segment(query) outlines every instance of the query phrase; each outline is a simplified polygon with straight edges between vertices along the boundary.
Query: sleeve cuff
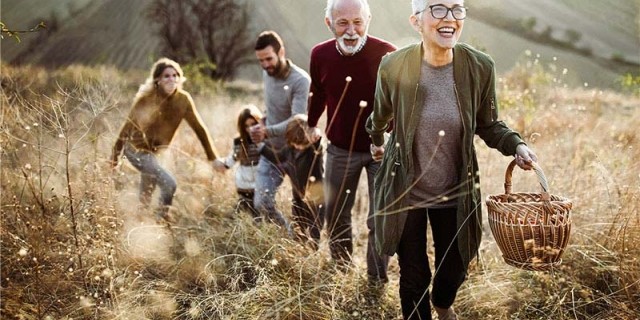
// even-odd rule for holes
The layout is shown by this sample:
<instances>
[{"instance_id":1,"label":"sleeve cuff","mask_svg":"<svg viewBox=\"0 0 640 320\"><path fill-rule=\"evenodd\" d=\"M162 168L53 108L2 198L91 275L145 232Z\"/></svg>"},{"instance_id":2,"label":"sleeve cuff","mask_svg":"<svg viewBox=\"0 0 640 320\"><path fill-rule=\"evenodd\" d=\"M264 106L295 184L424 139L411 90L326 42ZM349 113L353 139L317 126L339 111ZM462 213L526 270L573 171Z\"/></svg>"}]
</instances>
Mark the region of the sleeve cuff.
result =
<instances>
[{"instance_id":1,"label":"sleeve cuff","mask_svg":"<svg viewBox=\"0 0 640 320\"><path fill-rule=\"evenodd\" d=\"M371 135L371 139L373 144L376 146L382 146L384 143L384 136L382 135Z\"/></svg>"}]
</instances>

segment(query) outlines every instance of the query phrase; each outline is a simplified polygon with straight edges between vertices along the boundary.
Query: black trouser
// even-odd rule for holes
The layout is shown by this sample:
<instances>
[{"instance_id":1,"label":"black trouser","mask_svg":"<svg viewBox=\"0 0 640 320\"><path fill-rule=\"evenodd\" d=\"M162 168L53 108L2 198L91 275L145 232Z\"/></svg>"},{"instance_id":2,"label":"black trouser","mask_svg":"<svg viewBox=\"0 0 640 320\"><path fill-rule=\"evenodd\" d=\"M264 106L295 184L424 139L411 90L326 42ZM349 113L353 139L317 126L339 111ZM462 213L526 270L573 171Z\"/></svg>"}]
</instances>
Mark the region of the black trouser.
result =
<instances>
[{"instance_id":1,"label":"black trouser","mask_svg":"<svg viewBox=\"0 0 640 320\"><path fill-rule=\"evenodd\" d=\"M403 231L398 250L398 255L400 270L400 295L402 311L404 319L432 319L431 314L429 288L432 276L427 254L427 221L430 220L435 252L435 273L431 299L434 305L441 308L449 308L453 303L458 289L465 279L466 271L459 252L457 239L456 208L423 209L410 209Z\"/></svg>"},{"instance_id":2,"label":"black trouser","mask_svg":"<svg viewBox=\"0 0 640 320\"><path fill-rule=\"evenodd\" d=\"M289 176L292 188L292 211L293 219L299 231L295 233L299 240L304 241L310 240L311 244L317 249L324 220L324 194L322 189L323 173L323 149L320 140L302 151L296 150L292 147L285 147L280 150L274 150L269 146L265 146L262 151L262 156L268 160L277 170L281 180L270 184L268 180L262 182L263 186L259 187L257 182L257 188L271 188L269 198L260 194L256 194L256 204L256 208L269 207L275 212L275 193L285 175ZM281 213L276 214L283 217Z\"/></svg>"},{"instance_id":3,"label":"black trouser","mask_svg":"<svg viewBox=\"0 0 640 320\"><path fill-rule=\"evenodd\" d=\"M312 241L316 248L319 242L324 220L324 195L322 187L323 175L323 149L319 141L303 151L297 151L291 150L290 159L291 166L285 166L284 168L292 184L292 193L293 197L292 214L295 222L299 227L303 237L307 238Z\"/></svg>"}]
</instances>

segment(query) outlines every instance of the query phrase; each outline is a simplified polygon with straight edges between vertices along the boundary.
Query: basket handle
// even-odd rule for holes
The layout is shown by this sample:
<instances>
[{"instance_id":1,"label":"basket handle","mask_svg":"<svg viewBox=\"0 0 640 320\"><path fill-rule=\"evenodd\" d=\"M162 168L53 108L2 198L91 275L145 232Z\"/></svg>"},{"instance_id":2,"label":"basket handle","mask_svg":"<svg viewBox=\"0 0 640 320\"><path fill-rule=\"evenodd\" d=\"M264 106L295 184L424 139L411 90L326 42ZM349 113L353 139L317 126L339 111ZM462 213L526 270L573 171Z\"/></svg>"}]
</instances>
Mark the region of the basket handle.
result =
<instances>
[{"instance_id":1,"label":"basket handle","mask_svg":"<svg viewBox=\"0 0 640 320\"><path fill-rule=\"evenodd\" d=\"M541 194L541 199L543 203L543 223L547 225L548 217L554 213L553 205L551 205L550 198L548 183L545 175L542 169L537 162L532 162L532 165L537 177L543 192ZM508 196L512 190L512 174L513 170L516 165L516 161L514 159L508 166L505 175L505 181L504 185L505 189L505 195L508 199Z\"/></svg>"},{"instance_id":2,"label":"basket handle","mask_svg":"<svg viewBox=\"0 0 640 320\"><path fill-rule=\"evenodd\" d=\"M544 195L545 193L547 198L548 198L549 191L548 184L546 177L542 169L537 162L532 162L533 167L536 174ZM512 176L513 170L516 166L516 162L514 159L508 166L505 175L505 181L504 185L505 189L505 194L510 194L512 191Z\"/></svg>"}]
</instances>

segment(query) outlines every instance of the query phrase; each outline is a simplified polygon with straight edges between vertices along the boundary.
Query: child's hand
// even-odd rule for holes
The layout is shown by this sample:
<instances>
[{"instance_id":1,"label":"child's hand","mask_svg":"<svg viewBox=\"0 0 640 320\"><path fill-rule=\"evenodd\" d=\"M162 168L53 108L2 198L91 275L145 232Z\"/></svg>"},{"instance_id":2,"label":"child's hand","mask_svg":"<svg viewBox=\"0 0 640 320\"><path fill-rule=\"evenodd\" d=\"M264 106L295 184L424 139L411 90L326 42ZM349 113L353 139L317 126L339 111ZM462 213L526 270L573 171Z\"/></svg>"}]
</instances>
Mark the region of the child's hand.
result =
<instances>
[{"instance_id":1,"label":"child's hand","mask_svg":"<svg viewBox=\"0 0 640 320\"><path fill-rule=\"evenodd\" d=\"M373 160L377 162L381 161L383 159L384 153L385 151L384 146L376 146L373 144L370 145L370 150Z\"/></svg>"},{"instance_id":2,"label":"child's hand","mask_svg":"<svg viewBox=\"0 0 640 320\"><path fill-rule=\"evenodd\" d=\"M322 135L322 131L319 128L315 127L309 127L308 130L308 134L310 143L314 143L321 139Z\"/></svg>"}]
</instances>

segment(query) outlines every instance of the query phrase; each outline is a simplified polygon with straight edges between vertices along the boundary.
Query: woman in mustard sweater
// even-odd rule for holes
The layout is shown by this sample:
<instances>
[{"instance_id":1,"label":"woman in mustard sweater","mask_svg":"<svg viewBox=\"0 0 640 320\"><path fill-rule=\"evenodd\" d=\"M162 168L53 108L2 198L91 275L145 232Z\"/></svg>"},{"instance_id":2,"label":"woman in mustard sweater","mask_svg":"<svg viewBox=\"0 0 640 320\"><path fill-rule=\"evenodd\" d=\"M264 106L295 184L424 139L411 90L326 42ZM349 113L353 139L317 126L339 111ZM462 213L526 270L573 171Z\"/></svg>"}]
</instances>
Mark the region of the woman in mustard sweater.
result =
<instances>
[{"instance_id":1,"label":"woman in mustard sweater","mask_svg":"<svg viewBox=\"0 0 640 320\"><path fill-rule=\"evenodd\" d=\"M157 219L168 219L168 211L177 187L175 179L172 174L160 165L156 157L157 153L169 145L180 123L184 118L194 131L202 144L209 161L213 162L214 170L219 171L225 170L215 160L218 156L212 144L210 135L195 107L193 100L189 93L182 89L182 85L185 80L183 72L178 63L166 58L161 58L153 66L149 77L137 92L131 109L114 145L110 164L115 168L122 153L133 166L141 172L140 193L140 200L144 206L148 206L153 192L158 185L160 189L160 207L155 210Z\"/></svg>"}]
</instances>

